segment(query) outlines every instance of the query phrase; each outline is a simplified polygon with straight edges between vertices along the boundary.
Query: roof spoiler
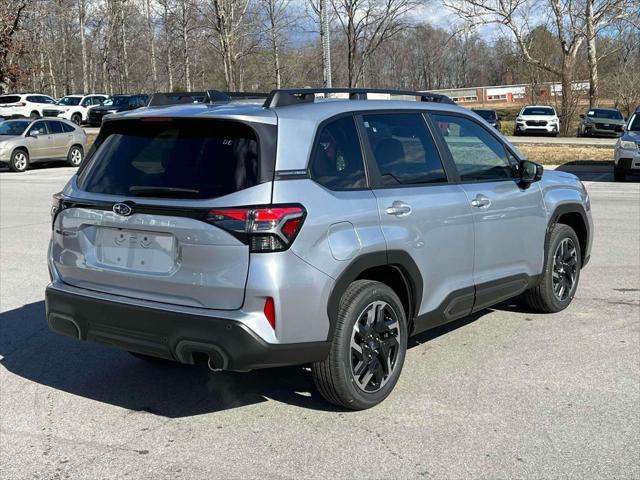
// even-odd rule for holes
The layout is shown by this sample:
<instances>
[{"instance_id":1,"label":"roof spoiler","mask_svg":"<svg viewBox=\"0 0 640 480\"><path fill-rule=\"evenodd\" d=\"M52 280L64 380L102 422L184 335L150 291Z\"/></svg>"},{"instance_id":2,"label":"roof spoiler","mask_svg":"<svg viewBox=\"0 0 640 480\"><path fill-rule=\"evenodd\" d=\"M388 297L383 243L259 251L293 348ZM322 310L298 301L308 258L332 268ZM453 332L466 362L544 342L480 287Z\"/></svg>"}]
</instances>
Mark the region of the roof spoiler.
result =
<instances>
[{"instance_id":1,"label":"roof spoiler","mask_svg":"<svg viewBox=\"0 0 640 480\"><path fill-rule=\"evenodd\" d=\"M455 102L445 95L436 93L387 89L351 88L304 88L302 89L277 89L271 91L264 104L264 108L272 108L298 104L310 103L314 103L317 95L322 95L326 98L334 94L348 94L348 100L365 100L372 99L371 94L377 95L384 94L391 96L412 97L417 101L428 102L451 104L455 105Z\"/></svg>"}]
</instances>

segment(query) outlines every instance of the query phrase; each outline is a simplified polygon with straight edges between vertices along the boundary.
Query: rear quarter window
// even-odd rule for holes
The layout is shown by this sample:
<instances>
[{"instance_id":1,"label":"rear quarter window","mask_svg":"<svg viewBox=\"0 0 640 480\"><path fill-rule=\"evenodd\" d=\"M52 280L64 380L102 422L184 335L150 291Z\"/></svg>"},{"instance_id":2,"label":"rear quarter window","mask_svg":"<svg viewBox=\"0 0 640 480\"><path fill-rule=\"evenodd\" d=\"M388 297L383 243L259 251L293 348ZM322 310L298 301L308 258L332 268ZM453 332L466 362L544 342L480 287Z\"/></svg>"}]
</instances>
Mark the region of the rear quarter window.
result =
<instances>
[{"instance_id":1,"label":"rear quarter window","mask_svg":"<svg viewBox=\"0 0 640 480\"><path fill-rule=\"evenodd\" d=\"M146 122L138 120L114 122L91 157L86 169L81 172L78 181L80 188L87 192L128 196L165 196L195 198L216 198L248 188L260 183L261 170L259 142L255 131L247 125L233 121L193 120L158 122ZM150 191L157 187L181 190L173 194L168 192L156 194L140 193L145 187Z\"/></svg>"},{"instance_id":2,"label":"rear quarter window","mask_svg":"<svg viewBox=\"0 0 640 480\"><path fill-rule=\"evenodd\" d=\"M75 131L75 127L72 126L64 122L59 122L62 128L62 129L65 133L69 133Z\"/></svg>"},{"instance_id":3,"label":"rear quarter window","mask_svg":"<svg viewBox=\"0 0 640 480\"><path fill-rule=\"evenodd\" d=\"M345 190L366 188L366 180L363 157L353 116L349 115L330 121L319 129L310 164L311 177L318 183L332 190Z\"/></svg>"}]
</instances>

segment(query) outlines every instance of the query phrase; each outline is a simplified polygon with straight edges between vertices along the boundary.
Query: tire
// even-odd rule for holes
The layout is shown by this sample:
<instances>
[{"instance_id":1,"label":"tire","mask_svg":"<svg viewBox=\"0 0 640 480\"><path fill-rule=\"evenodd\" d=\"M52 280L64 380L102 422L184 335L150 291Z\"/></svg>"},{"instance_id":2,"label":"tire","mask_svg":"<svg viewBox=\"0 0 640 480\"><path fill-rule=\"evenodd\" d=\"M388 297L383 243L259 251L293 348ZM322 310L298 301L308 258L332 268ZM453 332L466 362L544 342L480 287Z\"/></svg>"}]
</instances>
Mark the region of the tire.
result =
<instances>
[{"instance_id":1,"label":"tire","mask_svg":"<svg viewBox=\"0 0 640 480\"><path fill-rule=\"evenodd\" d=\"M540 282L534 287L525 292L525 299L529 307L534 310L545 313L554 313L564 310L571 303L578 285L580 276L580 268L582 264L582 254L579 241L575 232L572 228L564 224L555 224L552 229L547 241L545 264ZM564 257L561 263L557 261L560 257ZM561 289L563 282L565 289ZM561 250L563 245L566 250Z\"/></svg>"},{"instance_id":2,"label":"tire","mask_svg":"<svg viewBox=\"0 0 640 480\"><path fill-rule=\"evenodd\" d=\"M24 150L17 149L12 153L9 164L10 169L14 172L23 172L29 169L29 156L28 152Z\"/></svg>"},{"instance_id":3,"label":"tire","mask_svg":"<svg viewBox=\"0 0 640 480\"><path fill-rule=\"evenodd\" d=\"M82 163L83 157L83 150L79 146L75 145L70 148L67 157L67 164L72 167L78 167Z\"/></svg>"},{"instance_id":4,"label":"tire","mask_svg":"<svg viewBox=\"0 0 640 480\"><path fill-rule=\"evenodd\" d=\"M400 375L406 354L408 333L406 316L401 301L393 290L383 283L367 280L359 280L352 283L346 290L341 299L329 355L326 359L312 364L312 375L316 386L321 395L330 403L353 410L361 410L373 407L383 401L392 391ZM373 326L368 324L368 320L373 320ZM370 317L368 312L375 312Z\"/></svg>"},{"instance_id":5,"label":"tire","mask_svg":"<svg viewBox=\"0 0 640 480\"><path fill-rule=\"evenodd\" d=\"M39 112L35 111L32 111L29 116L29 118L33 120L41 118Z\"/></svg>"},{"instance_id":6,"label":"tire","mask_svg":"<svg viewBox=\"0 0 640 480\"><path fill-rule=\"evenodd\" d=\"M616 165L614 165L614 181L619 182L624 182L626 178L626 175L624 171Z\"/></svg>"},{"instance_id":7,"label":"tire","mask_svg":"<svg viewBox=\"0 0 640 480\"><path fill-rule=\"evenodd\" d=\"M71 122L77 125L81 125L82 121L82 117L81 114L77 113L75 113L70 117Z\"/></svg>"}]
</instances>

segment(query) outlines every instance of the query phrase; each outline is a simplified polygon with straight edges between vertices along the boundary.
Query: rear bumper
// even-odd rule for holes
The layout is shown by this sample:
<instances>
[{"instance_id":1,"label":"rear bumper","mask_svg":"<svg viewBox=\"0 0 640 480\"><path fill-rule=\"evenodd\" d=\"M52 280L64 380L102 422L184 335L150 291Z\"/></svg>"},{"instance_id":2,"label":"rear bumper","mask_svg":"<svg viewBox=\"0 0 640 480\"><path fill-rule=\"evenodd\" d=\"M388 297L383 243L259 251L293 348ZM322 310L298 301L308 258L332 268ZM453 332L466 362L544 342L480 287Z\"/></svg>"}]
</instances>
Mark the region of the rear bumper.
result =
<instances>
[{"instance_id":1,"label":"rear bumper","mask_svg":"<svg viewBox=\"0 0 640 480\"><path fill-rule=\"evenodd\" d=\"M155 308L126 302L124 298L115 296L111 299L99 298L104 296L91 296L91 291L86 291L87 295L69 291L55 282L47 287L45 296L47 321L51 330L83 340L88 340L143 354L170 359L189 364L209 359L213 367L228 370L242 371L270 367L302 364L325 359L329 350L329 342L312 342L289 344L273 344L267 343L240 321Z\"/></svg>"}]
</instances>

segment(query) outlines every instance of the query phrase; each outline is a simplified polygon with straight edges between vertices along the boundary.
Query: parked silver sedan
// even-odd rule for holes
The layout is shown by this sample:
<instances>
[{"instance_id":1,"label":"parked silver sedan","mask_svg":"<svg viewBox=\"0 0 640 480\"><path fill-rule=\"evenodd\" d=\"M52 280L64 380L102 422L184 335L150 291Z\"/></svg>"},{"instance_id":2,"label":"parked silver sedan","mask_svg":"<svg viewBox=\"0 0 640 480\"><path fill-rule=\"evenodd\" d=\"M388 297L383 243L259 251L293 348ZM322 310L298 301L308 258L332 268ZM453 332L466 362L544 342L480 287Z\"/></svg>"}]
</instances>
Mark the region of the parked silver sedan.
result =
<instances>
[{"instance_id":1,"label":"parked silver sedan","mask_svg":"<svg viewBox=\"0 0 640 480\"><path fill-rule=\"evenodd\" d=\"M13 172L21 172L27 170L32 163L55 160L66 160L70 166L79 166L83 159L87 146L87 138L83 129L70 122L63 119L42 119L33 121L29 119L6 120L0 123L0 163L6 163Z\"/></svg>"}]
</instances>

